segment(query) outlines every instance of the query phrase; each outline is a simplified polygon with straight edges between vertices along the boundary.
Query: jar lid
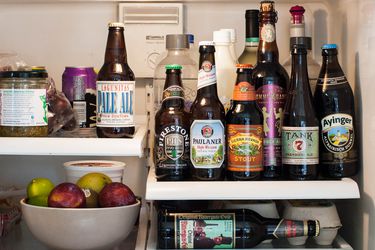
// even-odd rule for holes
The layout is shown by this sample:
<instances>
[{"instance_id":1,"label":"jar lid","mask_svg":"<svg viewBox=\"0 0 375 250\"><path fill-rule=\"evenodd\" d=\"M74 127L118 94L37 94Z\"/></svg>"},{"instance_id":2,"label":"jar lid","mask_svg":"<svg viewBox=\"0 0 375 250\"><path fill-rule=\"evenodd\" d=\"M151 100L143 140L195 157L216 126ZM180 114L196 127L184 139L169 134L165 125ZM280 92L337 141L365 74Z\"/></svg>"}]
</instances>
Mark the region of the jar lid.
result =
<instances>
[{"instance_id":1,"label":"jar lid","mask_svg":"<svg viewBox=\"0 0 375 250\"><path fill-rule=\"evenodd\" d=\"M46 78L48 77L48 73L45 71L3 71L1 72L0 73L0 78Z\"/></svg>"},{"instance_id":2,"label":"jar lid","mask_svg":"<svg viewBox=\"0 0 375 250\"><path fill-rule=\"evenodd\" d=\"M165 67L168 71L168 69L173 70L173 69L177 70L181 70L182 68L182 66L178 64L168 64L170 65L166 65Z\"/></svg>"}]
</instances>

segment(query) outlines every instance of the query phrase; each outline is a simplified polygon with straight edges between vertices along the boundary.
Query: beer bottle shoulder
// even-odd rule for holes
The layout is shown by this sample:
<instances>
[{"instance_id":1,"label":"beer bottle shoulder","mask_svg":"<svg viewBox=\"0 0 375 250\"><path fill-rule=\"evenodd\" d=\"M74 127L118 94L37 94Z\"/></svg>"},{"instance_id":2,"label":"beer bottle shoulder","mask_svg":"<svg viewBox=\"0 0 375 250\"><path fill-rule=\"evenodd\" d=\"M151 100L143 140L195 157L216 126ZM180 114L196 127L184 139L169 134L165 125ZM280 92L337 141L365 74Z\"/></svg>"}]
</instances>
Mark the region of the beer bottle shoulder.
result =
<instances>
[{"instance_id":1,"label":"beer bottle shoulder","mask_svg":"<svg viewBox=\"0 0 375 250\"><path fill-rule=\"evenodd\" d=\"M256 103L250 102L234 102L231 107L228 111L226 115L226 123L229 124L237 124L241 125L241 124L245 125L256 124L262 124L263 120L263 116L262 113L258 107Z\"/></svg>"},{"instance_id":2,"label":"beer bottle shoulder","mask_svg":"<svg viewBox=\"0 0 375 250\"><path fill-rule=\"evenodd\" d=\"M212 98L200 97L202 98L196 98L191 107L190 114L191 112L191 118L194 119L218 119L224 121L225 121L225 110L223 105L218 99Z\"/></svg>"},{"instance_id":3,"label":"beer bottle shoulder","mask_svg":"<svg viewBox=\"0 0 375 250\"><path fill-rule=\"evenodd\" d=\"M98 74L97 80L98 78L99 82L101 80L116 81L134 81L135 77L133 72L129 66L129 65L125 63L112 62L110 63L104 63Z\"/></svg>"},{"instance_id":4,"label":"beer bottle shoulder","mask_svg":"<svg viewBox=\"0 0 375 250\"><path fill-rule=\"evenodd\" d=\"M275 78L275 80L277 80L279 86L286 88L289 82L289 77L287 71L282 67L280 63L274 62L269 62L265 63L258 63L255 67L252 73L252 79L255 84L256 89L263 85L263 80L265 77L270 78Z\"/></svg>"}]
</instances>

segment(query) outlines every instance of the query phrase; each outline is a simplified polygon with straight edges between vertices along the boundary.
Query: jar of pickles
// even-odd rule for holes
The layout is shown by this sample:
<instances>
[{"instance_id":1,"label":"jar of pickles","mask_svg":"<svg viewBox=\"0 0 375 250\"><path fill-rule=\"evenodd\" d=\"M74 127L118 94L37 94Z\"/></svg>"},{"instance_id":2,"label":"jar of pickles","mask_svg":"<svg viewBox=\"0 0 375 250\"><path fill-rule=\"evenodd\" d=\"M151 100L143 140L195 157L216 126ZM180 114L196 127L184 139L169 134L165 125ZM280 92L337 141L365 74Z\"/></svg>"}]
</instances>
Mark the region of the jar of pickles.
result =
<instances>
[{"instance_id":1,"label":"jar of pickles","mask_svg":"<svg viewBox=\"0 0 375 250\"><path fill-rule=\"evenodd\" d=\"M48 73L44 70L34 70L32 71L6 71L0 72L0 136L5 137L42 137L48 135L48 119L47 114L48 110L46 98L48 80L47 82Z\"/></svg>"}]
</instances>

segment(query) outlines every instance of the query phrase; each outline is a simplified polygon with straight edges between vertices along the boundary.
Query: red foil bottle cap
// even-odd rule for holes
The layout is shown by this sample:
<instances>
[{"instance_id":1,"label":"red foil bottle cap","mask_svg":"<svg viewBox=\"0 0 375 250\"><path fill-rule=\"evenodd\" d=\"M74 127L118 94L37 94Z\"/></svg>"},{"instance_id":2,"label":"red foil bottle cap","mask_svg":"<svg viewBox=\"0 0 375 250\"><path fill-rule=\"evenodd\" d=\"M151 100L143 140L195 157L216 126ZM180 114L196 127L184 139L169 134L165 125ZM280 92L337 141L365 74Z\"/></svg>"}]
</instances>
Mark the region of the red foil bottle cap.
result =
<instances>
[{"instance_id":1,"label":"red foil bottle cap","mask_svg":"<svg viewBox=\"0 0 375 250\"><path fill-rule=\"evenodd\" d=\"M292 16L292 24L302 24L304 21L303 15L305 11L305 10L302 6L296 5L297 6L293 6L290 10L290 12Z\"/></svg>"}]
</instances>

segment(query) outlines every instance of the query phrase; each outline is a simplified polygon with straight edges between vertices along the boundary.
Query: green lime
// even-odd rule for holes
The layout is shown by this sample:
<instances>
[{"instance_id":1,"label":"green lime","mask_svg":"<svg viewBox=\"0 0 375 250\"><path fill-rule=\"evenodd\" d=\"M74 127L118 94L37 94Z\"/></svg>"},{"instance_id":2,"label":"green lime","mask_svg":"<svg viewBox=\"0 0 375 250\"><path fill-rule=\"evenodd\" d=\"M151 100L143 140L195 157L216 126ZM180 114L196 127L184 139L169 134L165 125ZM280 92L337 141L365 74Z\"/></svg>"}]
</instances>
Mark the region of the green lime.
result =
<instances>
[{"instance_id":1,"label":"green lime","mask_svg":"<svg viewBox=\"0 0 375 250\"><path fill-rule=\"evenodd\" d=\"M44 196L48 197L48 196L54 187L54 185L49 179L45 178L35 178L28 184L27 189L27 197L30 198L37 196Z\"/></svg>"},{"instance_id":2,"label":"green lime","mask_svg":"<svg viewBox=\"0 0 375 250\"><path fill-rule=\"evenodd\" d=\"M102 173L91 172L93 173L89 173L83 176L78 180L76 184L82 189L87 188L92 190L99 194L103 187L109 183L113 182L112 181L111 178L106 175Z\"/></svg>"},{"instance_id":3,"label":"green lime","mask_svg":"<svg viewBox=\"0 0 375 250\"><path fill-rule=\"evenodd\" d=\"M44 196L42 195L40 196L36 196L28 198L27 201L28 204L38 206L42 206L47 207L48 205L48 196Z\"/></svg>"}]
</instances>

